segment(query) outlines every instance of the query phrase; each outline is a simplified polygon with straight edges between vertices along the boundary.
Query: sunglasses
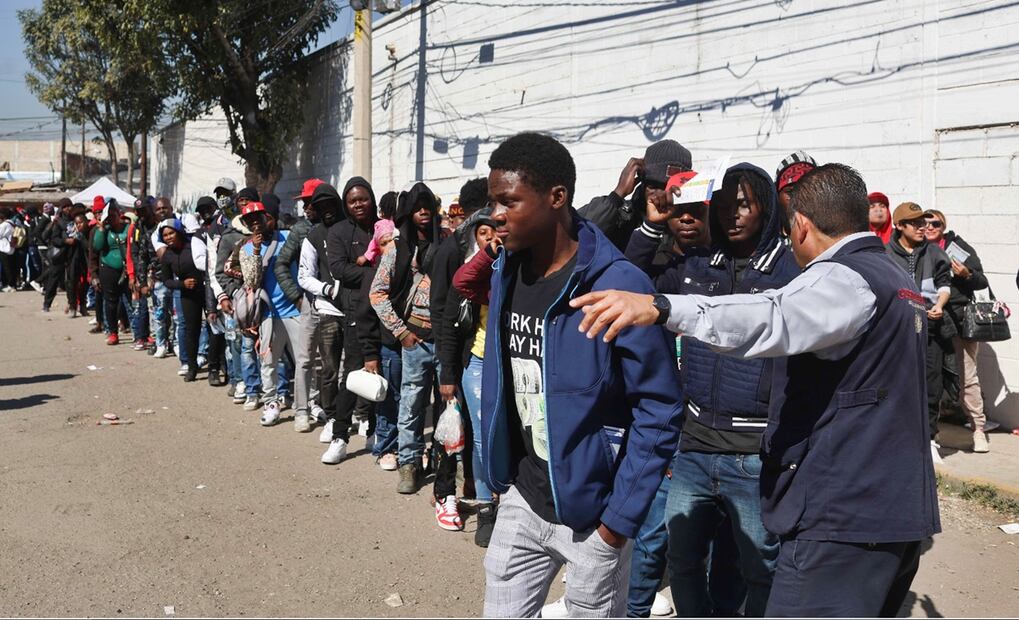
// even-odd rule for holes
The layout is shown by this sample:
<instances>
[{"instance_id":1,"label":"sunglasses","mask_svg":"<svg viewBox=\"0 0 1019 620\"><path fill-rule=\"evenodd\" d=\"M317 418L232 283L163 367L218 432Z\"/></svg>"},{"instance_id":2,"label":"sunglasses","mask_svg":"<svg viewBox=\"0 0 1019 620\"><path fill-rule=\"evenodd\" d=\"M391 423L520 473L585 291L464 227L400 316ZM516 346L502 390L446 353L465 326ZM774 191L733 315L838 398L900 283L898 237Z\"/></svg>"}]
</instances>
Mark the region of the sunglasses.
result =
<instances>
[{"instance_id":1,"label":"sunglasses","mask_svg":"<svg viewBox=\"0 0 1019 620\"><path fill-rule=\"evenodd\" d=\"M945 225L940 220L934 219L936 220L925 220L925 227L933 229L940 229Z\"/></svg>"}]
</instances>

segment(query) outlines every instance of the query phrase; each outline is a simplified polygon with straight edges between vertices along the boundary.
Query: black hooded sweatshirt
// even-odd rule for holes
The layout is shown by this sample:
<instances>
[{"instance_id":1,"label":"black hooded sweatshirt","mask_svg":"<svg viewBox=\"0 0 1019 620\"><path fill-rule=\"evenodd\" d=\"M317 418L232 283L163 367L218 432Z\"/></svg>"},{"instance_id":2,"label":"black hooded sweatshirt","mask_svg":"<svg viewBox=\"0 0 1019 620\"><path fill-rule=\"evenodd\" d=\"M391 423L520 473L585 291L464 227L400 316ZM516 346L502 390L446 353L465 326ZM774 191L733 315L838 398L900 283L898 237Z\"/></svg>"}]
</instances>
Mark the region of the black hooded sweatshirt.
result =
<instances>
[{"instance_id":1,"label":"black hooded sweatshirt","mask_svg":"<svg viewBox=\"0 0 1019 620\"><path fill-rule=\"evenodd\" d=\"M441 240L441 232L435 196L428 186L422 182L418 182L407 192L400 195L394 219L394 223L400 234L396 241L395 271L390 284L389 297L401 318L406 319L407 298L413 285L411 274L411 264L416 255L420 272L430 276ZM433 212L432 227L425 240L419 239L418 231L412 216L416 209L416 204L423 199ZM420 338L427 341L432 341L432 331L411 325L407 326Z\"/></svg>"},{"instance_id":2,"label":"black hooded sweatshirt","mask_svg":"<svg viewBox=\"0 0 1019 620\"><path fill-rule=\"evenodd\" d=\"M326 203L334 203L337 210L337 217L332 223L327 225L324 220L312 226L303 242L309 243L315 250L317 257L317 270L318 280L332 287L337 286L335 279L332 275L329 264L329 256L330 248L327 240L330 232L340 224L344 215L341 199L334 186L323 182L315 189L310 200L312 204L317 206L320 213L324 212ZM327 298L329 302L341 312L346 310L336 298Z\"/></svg>"},{"instance_id":3,"label":"black hooded sweatshirt","mask_svg":"<svg viewBox=\"0 0 1019 620\"><path fill-rule=\"evenodd\" d=\"M447 238L441 243L434 262L431 275L430 308L434 342L441 365L440 384L458 384L462 376L462 371L470 359L470 346L476 326L467 334L457 329L457 322L461 305L464 301L464 297L451 286L453 276L464 263L477 228L481 224L493 225L490 209L484 208L474 213ZM475 304L471 309L476 321L478 310Z\"/></svg>"},{"instance_id":4,"label":"black hooded sweatshirt","mask_svg":"<svg viewBox=\"0 0 1019 620\"><path fill-rule=\"evenodd\" d=\"M346 183L342 195L335 198L340 201L340 208L343 219L329 228L326 238L327 256L327 266L332 279L340 284L339 308L349 316L358 316L363 310L360 306L368 304L367 297L362 295L361 290L364 278L373 272L370 265L361 266L357 264L358 257L363 256L374 234L374 225L377 220L377 202L371 185L363 177L355 176ZM346 203L349 192L356 187L362 187L367 190L371 203L370 212L371 216L365 228L360 226L348 213ZM313 196L312 203L317 201ZM335 190L330 188L335 195Z\"/></svg>"}]
</instances>

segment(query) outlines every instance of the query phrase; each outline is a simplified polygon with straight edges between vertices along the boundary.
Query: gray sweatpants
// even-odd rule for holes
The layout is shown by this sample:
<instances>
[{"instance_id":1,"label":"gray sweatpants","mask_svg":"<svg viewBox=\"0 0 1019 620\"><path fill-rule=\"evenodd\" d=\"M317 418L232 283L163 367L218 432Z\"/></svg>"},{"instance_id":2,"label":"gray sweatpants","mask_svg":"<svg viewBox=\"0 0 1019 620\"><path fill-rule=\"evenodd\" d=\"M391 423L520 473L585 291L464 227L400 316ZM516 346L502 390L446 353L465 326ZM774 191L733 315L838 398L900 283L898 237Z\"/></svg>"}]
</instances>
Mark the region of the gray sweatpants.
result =
<instances>
[{"instance_id":1,"label":"gray sweatpants","mask_svg":"<svg viewBox=\"0 0 1019 620\"><path fill-rule=\"evenodd\" d=\"M485 557L486 589L483 616L488 617L537 617L546 600L551 583L561 567L566 564L566 584L565 603L571 617L588 618L625 617L633 540L627 542L622 549L616 549L606 544L596 530L576 532L567 526L548 523L532 511L514 486L501 497L495 528Z\"/></svg>"},{"instance_id":2,"label":"gray sweatpants","mask_svg":"<svg viewBox=\"0 0 1019 620\"><path fill-rule=\"evenodd\" d=\"M278 379L277 366L285 351L289 350L292 357L294 357L296 343L300 341L301 325L300 316L273 319L271 315L262 320L259 332L259 351L255 352L260 356L260 368L262 387L262 400L266 403L277 399L277 383ZM304 398L303 407L307 410L307 392L306 377L295 369L293 392L295 401L295 409L299 410L300 400Z\"/></svg>"},{"instance_id":3,"label":"gray sweatpants","mask_svg":"<svg viewBox=\"0 0 1019 620\"><path fill-rule=\"evenodd\" d=\"M318 337L319 313L315 310L313 301L306 296L302 299L300 320L301 324L301 331L299 340L293 342L295 366L295 383L303 383L305 391L295 393L294 406L296 414L306 413L311 400L318 401L319 395L318 383L319 377L315 369L318 351ZM300 380L296 379L300 375Z\"/></svg>"}]
</instances>

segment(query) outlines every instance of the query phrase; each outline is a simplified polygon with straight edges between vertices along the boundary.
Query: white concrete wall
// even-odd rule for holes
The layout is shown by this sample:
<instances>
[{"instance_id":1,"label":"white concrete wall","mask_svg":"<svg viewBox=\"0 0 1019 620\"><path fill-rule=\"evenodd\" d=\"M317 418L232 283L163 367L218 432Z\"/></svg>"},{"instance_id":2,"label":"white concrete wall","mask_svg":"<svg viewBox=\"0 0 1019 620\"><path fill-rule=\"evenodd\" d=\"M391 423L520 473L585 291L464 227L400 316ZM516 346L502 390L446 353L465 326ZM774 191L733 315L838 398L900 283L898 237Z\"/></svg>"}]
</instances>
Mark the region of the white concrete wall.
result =
<instances>
[{"instance_id":1,"label":"white concrete wall","mask_svg":"<svg viewBox=\"0 0 1019 620\"><path fill-rule=\"evenodd\" d=\"M613 189L624 161L658 139L674 138L691 149L696 164L727 153L772 171L785 154L803 148L822 161L841 161L859 168L871 189L886 192L894 204L908 199L946 211L954 228L975 245L989 270L995 292L1019 311L1015 281L1019 169L1017 132L1007 124L1019 122L1018 38L1019 7L1008 1L954 2L947 0L726 0L604 6L515 7L504 0L472 0L471 5L443 0L428 3L424 33L417 5L374 25L374 183L377 192L400 188L416 178L419 158L423 177L447 203L467 178L487 174L486 159L501 140L522 130L548 131L568 145L578 164L577 205ZM305 177L319 176L340 184L351 175L350 86L346 46L338 45L314 57L313 83L317 86L306 107L307 124L276 193L290 195ZM1009 426L1019 424L1019 324L1012 324L1018 340L985 347L981 376L987 376L989 414ZM187 161L194 157L210 164L209 143L184 140L182 172L168 186L193 194ZM416 107L419 92L425 101L424 149L418 153ZM484 44L494 45L492 63L479 62ZM425 73L419 77L419 40L425 40ZM386 44L395 45L397 61L389 61ZM224 166L236 165L234 158L224 151ZM209 170L206 187L221 174Z\"/></svg>"}]
</instances>

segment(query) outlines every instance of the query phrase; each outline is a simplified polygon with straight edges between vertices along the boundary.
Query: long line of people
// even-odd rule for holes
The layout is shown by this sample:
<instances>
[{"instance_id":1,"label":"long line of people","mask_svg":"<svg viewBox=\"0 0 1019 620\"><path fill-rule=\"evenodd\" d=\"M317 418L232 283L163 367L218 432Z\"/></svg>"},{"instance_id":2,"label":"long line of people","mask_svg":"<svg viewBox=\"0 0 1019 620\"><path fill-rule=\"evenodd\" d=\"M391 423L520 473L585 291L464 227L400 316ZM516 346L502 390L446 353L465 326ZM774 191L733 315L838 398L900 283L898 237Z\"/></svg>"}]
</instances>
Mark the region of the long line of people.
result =
<instances>
[{"instance_id":1,"label":"long line of people","mask_svg":"<svg viewBox=\"0 0 1019 620\"><path fill-rule=\"evenodd\" d=\"M129 332L135 349L160 358L177 355L184 382L194 382L200 373L246 411L261 410L260 424L275 427L290 407L297 433L319 426L325 465L344 461L352 434L363 433L380 469L397 472L396 492L416 493L431 473L437 526L462 531L464 497L477 513L476 544L489 548L485 615L646 615L669 611L657 591L666 571L679 616L765 615L787 531L775 531L761 509L762 438L767 436L778 360L765 356L732 357L711 343L681 334L666 342L620 333L615 344L593 344L575 333L583 314L568 312L563 301L590 289L636 287L647 293L717 297L781 290L803 273L791 240L798 183L820 166L807 153L795 152L781 162L774 177L749 162L731 166L708 203L673 204L692 168L691 151L671 139L656 143L624 166L615 190L574 211L572 205L575 170L567 150L550 138L524 133L505 142L492 156L490 177L467 180L444 221L437 197L423 181L377 198L369 181L353 176L340 191L320 179L308 179L294 200L305 216L284 230L279 198L224 178L187 213L175 214L169 198L141 197L131 207L98 198L90 210L62 199L29 233L47 253L28 281L43 293L46 312L63 285L71 318L94 311L93 330L115 346ZM979 343L958 336L962 309L987 282L974 249L946 228L945 214L906 201L891 212L884 194L870 193L870 227L920 290L928 322L926 367L928 422L933 459L944 377L953 375L973 426L975 452L989 450L975 362ZM467 445L456 455L426 440L425 428L452 401L462 410ZM382 376L388 388L378 403L347 389L347 378L356 371ZM553 570L567 564L567 596L541 609ZM6 257L4 231L11 214L0 208L0 256ZM5 285L17 265L4 257ZM944 250L952 244L965 250L952 259ZM463 466L464 486L457 489L457 463Z\"/></svg>"}]
</instances>

